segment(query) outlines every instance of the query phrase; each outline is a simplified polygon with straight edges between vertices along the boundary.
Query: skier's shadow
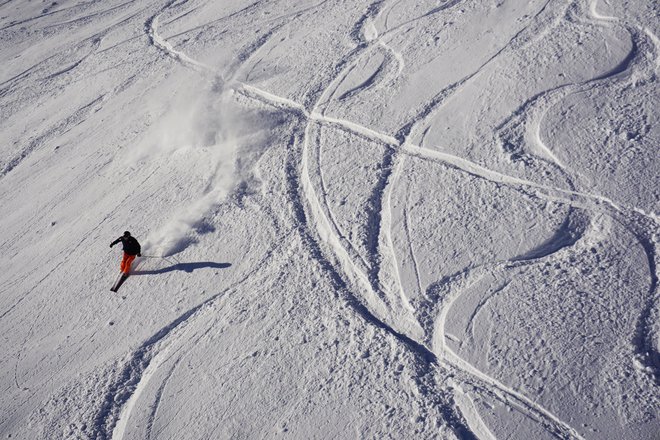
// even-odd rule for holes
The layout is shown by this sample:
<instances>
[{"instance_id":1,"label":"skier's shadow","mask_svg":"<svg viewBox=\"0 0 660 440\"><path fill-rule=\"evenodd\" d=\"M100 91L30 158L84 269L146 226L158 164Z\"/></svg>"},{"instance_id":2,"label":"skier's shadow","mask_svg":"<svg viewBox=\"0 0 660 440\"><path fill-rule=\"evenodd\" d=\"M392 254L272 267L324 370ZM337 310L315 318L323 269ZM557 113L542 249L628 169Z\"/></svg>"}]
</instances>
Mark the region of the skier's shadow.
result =
<instances>
[{"instance_id":1,"label":"skier's shadow","mask_svg":"<svg viewBox=\"0 0 660 440\"><path fill-rule=\"evenodd\" d=\"M230 267L230 263L202 262L193 262L189 263L178 263L165 268L150 270L137 270L130 275L153 275L162 274L174 271L182 271L190 273L197 269L220 269Z\"/></svg>"}]
</instances>

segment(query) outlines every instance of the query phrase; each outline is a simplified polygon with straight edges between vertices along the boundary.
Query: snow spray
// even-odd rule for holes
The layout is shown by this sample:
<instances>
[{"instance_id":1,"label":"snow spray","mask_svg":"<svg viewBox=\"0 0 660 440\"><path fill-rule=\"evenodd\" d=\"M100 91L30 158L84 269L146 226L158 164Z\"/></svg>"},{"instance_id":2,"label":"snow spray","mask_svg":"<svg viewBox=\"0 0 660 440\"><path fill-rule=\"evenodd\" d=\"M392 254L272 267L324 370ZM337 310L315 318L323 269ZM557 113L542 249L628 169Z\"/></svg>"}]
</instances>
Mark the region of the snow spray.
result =
<instances>
[{"instance_id":1,"label":"snow spray","mask_svg":"<svg viewBox=\"0 0 660 440\"><path fill-rule=\"evenodd\" d=\"M254 169L256 162L268 145L268 131L272 126L272 118L265 118L264 114L247 110L236 103L234 90L226 87L217 79L211 89L203 92L189 90L178 96L170 107L154 126L148 137L128 160L132 163L155 156L168 155L185 148L205 147L208 152L208 161L215 165L206 190L199 198L189 201L175 210L173 216L147 237L143 247L150 253L162 256L169 256L182 251L196 241L195 236L203 228L205 217L216 207L227 200L237 186L244 181L254 179Z\"/></svg>"}]
</instances>

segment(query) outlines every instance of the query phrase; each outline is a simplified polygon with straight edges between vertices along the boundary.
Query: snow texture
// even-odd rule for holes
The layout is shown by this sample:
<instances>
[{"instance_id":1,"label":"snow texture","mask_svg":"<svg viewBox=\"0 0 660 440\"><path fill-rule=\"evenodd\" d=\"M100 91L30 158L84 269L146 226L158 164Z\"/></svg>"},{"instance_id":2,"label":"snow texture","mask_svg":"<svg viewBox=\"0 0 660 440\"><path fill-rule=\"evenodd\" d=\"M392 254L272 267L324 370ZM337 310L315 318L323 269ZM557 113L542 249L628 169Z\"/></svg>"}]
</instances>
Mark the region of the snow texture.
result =
<instances>
[{"instance_id":1,"label":"snow texture","mask_svg":"<svg viewBox=\"0 0 660 440\"><path fill-rule=\"evenodd\" d=\"M660 431L660 303L658 283L660 228L660 93L660 10L657 2L641 0L405 0L239 0L0 1L0 291L0 437L17 439L385 438L410 439L657 439ZM144 249L118 293L108 292L117 275L120 251L107 245L128 228Z\"/></svg>"}]
</instances>

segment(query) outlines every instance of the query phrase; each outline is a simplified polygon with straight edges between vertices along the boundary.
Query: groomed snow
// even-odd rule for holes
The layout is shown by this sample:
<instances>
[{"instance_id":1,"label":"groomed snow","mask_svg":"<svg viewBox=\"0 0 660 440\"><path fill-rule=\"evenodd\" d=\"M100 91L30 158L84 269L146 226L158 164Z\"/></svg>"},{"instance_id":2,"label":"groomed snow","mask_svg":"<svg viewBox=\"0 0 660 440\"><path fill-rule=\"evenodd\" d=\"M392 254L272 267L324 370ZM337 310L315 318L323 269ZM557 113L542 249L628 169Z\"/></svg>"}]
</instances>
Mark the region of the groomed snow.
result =
<instances>
[{"instance_id":1,"label":"groomed snow","mask_svg":"<svg viewBox=\"0 0 660 440\"><path fill-rule=\"evenodd\" d=\"M654 1L381 0L377 1L304 0L0 1L0 438L25 439L413 438L426 439L656 439L660 430L660 303L658 283L660 228L660 93L660 8ZM118 273L120 250L107 245L128 228L143 244L143 255L118 293L108 291Z\"/></svg>"}]
</instances>

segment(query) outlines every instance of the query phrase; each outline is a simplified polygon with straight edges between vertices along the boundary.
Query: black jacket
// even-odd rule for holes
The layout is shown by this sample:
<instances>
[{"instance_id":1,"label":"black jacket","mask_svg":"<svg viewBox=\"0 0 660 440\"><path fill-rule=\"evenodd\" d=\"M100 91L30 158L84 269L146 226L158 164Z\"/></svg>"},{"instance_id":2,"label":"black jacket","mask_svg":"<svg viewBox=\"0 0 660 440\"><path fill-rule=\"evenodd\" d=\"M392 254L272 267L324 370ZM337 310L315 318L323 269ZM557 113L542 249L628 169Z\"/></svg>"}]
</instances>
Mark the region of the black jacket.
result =
<instances>
[{"instance_id":1,"label":"black jacket","mask_svg":"<svg viewBox=\"0 0 660 440\"><path fill-rule=\"evenodd\" d=\"M122 236L117 239L111 243L111 247L120 242L122 243L123 249L126 254L131 255L136 255L141 254L141 247L138 241L132 236L124 237L126 236Z\"/></svg>"}]
</instances>

